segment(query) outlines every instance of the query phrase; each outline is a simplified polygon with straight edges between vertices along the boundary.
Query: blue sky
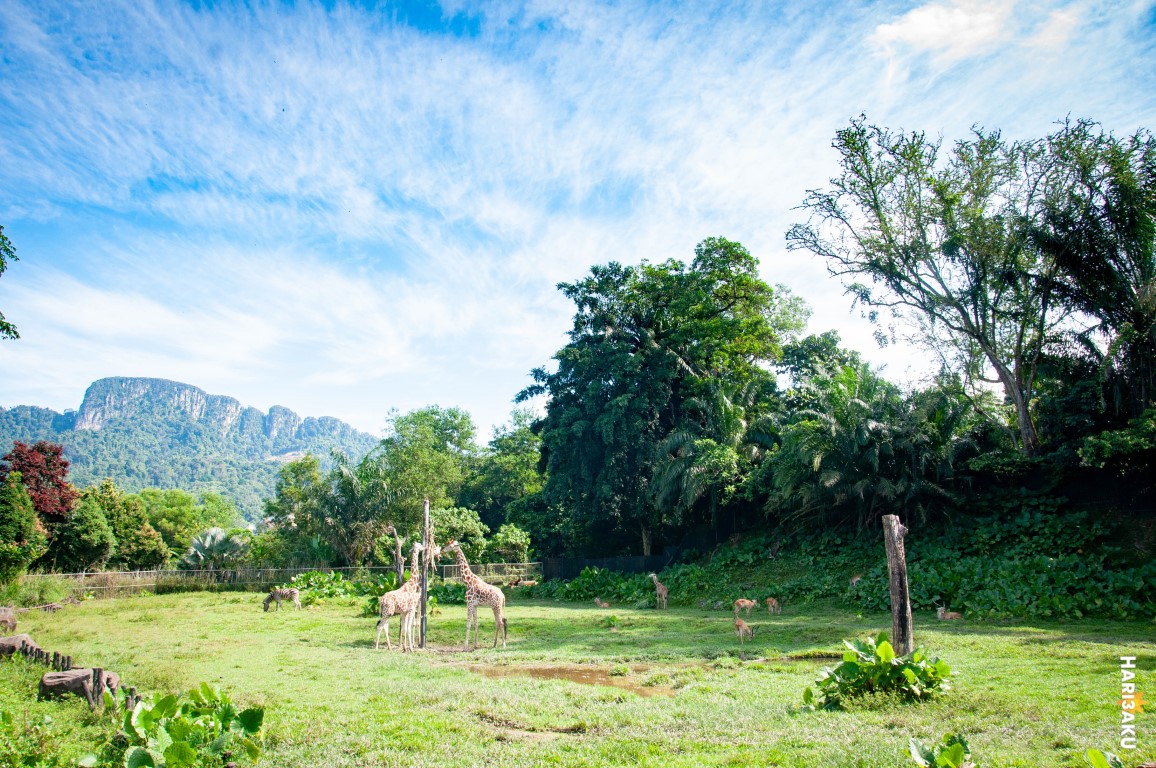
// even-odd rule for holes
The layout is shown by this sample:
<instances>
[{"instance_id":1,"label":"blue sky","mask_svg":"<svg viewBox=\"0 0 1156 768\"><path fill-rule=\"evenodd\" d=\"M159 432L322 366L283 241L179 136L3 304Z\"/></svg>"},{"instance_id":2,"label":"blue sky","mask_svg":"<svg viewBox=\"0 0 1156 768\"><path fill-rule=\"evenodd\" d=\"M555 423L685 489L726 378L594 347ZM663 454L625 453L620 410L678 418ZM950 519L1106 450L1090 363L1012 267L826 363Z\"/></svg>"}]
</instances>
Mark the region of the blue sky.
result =
<instances>
[{"instance_id":1,"label":"blue sky","mask_svg":"<svg viewBox=\"0 0 1156 768\"><path fill-rule=\"evenodd\" d=\"M834 329L897 381L911 381L924 371L919 355L903 345L879 351L868 327L821 262L786 252L784 237L808 188L821 187L835 171L834 132L860 112L879 124L959 139L976 123L1018 138L1040 137L1066 116L1094 118L1118 134L1156 125L1156 14L1153 3L950 0L934 2L583 3L577 2L262 3L70 2L0 0L0 221L20 256L0 281L0 308L23 338L0 342L0 404L75 408L93 379L116 375L174 378L264 409L279 403L303 415L332 415L379 435L388 412L435 404L469 409L483 432L507 419L514 395L564 341L573 311L553 286L582 277L594 263L692 258L695 242L717 234L742 242L760 259L764 279L786 285L812 305L812 332Z\"/></svg>"}]
</instances>

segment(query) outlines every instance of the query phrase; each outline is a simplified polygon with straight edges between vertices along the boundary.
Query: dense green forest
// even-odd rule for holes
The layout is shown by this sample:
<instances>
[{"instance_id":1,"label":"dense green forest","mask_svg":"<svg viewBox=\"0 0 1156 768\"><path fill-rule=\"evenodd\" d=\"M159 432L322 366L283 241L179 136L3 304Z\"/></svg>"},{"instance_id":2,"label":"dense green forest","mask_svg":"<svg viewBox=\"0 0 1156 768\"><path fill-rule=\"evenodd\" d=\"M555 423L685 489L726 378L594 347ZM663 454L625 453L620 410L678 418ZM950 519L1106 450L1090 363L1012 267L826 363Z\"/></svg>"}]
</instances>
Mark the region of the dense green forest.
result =
<instances>
[{"instance_id":1,"label":"dense green forest","mask_svg":"<svg viewBox=\"0 0 1156 768\"><path fill-rule=\"evenodd\" d=\"M808 192L787 247L820 257L877 325L881 343L904 337L922 346L939 367L921 386L902 389L841 344L836 332L806 333L809 308L788 287L763 280L756 260L741 244L716 236L701 241L690 258L605 264L558 288L576 307L568 341L516 399L524 403L483 447L468 412L435 406L389 417L385 439L325 463L335 432L300 428L289 439L268 428L275 417L204 402L203 413L227 412L232 453L220 448L221 420L174 420L189 405L169 398L122 419L105 391L74 416L21 408L0 413L4 438L66 436L73 481L85 486L109 475L128 491L150 486L224 492L243 482L262 488L264 528L254 534L225 530L183 544L197 562L365 564L392 562L399 539L417 534L423 498L430 500L440 538L458 537L474 559L661 553L689 562L737 536L757 536L768 542L805 541L805 535L876 536L880 516L895 512L927 538L965 542L983 574L983 540L961 538L966 530L999 530L999 520L1054 520L1071 541L1097 540L1097 567L1124 566L1153 551L1156 441L1156 146L1147 130L1119 138L1086 121L1067 122L1040 140L1013 143L984 130L950 147L919 133L895 133L858 119L835 135L840 171L827 188ZM1081 556L1066 546L1038 557ZM251 515L256 497L239 499Z\"/></svg>"}]
</instances>

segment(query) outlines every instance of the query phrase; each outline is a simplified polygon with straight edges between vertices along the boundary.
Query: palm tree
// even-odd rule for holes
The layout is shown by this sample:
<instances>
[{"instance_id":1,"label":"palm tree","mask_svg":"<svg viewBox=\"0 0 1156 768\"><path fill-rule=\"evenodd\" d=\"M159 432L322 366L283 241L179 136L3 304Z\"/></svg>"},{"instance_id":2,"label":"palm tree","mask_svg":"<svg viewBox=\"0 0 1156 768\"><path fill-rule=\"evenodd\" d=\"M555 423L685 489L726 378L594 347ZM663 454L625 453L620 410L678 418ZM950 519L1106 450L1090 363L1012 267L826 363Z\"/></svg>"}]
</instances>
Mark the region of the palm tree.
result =
<instances>
[{"instance_id":1,"label":"palm tree","mask_svg":"<svg viewBox=\"0 0 1156 768\"><path fill-rule=\"evenodd\" d=\"M223 528L213 527L194 537L189 550L181 560L181 567L189 569L217 569L230 567L238 564L243 558L247 550L247 544L239 537L230 535Z\"/></svg>"}]
</instances>

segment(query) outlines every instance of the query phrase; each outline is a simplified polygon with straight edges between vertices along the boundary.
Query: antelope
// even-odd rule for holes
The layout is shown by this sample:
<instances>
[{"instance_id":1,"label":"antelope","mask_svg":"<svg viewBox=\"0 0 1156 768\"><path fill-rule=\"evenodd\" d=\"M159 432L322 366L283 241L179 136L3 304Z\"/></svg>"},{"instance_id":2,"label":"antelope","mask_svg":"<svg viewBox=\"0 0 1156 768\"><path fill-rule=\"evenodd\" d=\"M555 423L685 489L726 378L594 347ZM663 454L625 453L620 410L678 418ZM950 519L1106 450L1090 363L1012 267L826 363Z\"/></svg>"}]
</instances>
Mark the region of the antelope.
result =
<instances>
[{"instance_id":1,"label":"antelope","mask_svg":"<svg viewBox=\"0 0 1156 768\"><path fill-rule=\"evenodd\" d=\"M740 618L736 618L735 623L735 630L741 644L748 638L753 640L755 630L748 624Z\"/></svg>"},{"instance_id":2,"label":"antelope","mask_svg":"<svg viewBox=\"0 0 1156 768\"><path fill-rule=\"evenodd\" d=\"M940 620L956 620L964 618L961 613L952 611L948 612L944 606L939 606L937 609L937 618Z\"/></svg>"},{"instance_id":3,"label":"antelope","mask_svg":"<svg viewBox=\"0 0 1156 768\"><path fill-rule=\"evenodd\" d=\"M781 606L778 600L773 597L768 597L765 601L767 608L769 614L781 614Z\"/></svg>"},{"instance_id":4,"label":"antelope","mask_svg":"<svg viewBox=\"0 0 1156 768\"><path fill-rule=\"evenodd\" d=\"M752 608L758 604L753 600L741 598L734 601L734 612L736 619L741 611L745 610L749 619Z\"/></svg>"}]
</instances>

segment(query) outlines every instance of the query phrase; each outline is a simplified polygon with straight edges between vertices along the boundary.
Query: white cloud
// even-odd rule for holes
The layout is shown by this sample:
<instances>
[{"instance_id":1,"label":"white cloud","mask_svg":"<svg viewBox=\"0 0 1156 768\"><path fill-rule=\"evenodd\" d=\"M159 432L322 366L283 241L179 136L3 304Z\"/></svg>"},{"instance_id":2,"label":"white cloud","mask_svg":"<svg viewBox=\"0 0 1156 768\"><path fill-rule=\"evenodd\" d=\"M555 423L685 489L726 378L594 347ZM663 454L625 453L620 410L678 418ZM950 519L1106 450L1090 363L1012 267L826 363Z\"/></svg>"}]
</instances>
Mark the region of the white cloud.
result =
<instances>
[{"instance_id":1,"label":"white cloud","mask_svg":"<svg viewBox=\"0 0 1156 768\"><path fill-rule=\"evenodd\" d=\"M874 351L869 330L820 263L785 251L783 237L807 188L822 186L835 169L830 137L852 116L865 111L875 122L959 136L974 122L1037 136L1066 113L1102 117L1110 129L1154 122L1156 103L1141 63L1152 42L1142 3L1106 18L1081 3L964 1L910 4L723 4L713 8L539 1L444 7L482 18L476 38L413 30L354 6L190 6L174 3L6 3L0 6L0 168L0 218L23 257L0 282L0 306L25 337L0 346L1 401L75 407L84 386L99 375L166 375L266 408L275 402L307 415L333 414L375 431L387 410L447 399L489 424L508 413L510 399L564 339L572 310L553 285L581 278L594 262L691 257L694 242L715 234L740 240L762 258L765 278L787 284L814 305L813 329L839 328L845 339L876 359L904 360L904 353Z\"/></svg>"}]
</instances>

